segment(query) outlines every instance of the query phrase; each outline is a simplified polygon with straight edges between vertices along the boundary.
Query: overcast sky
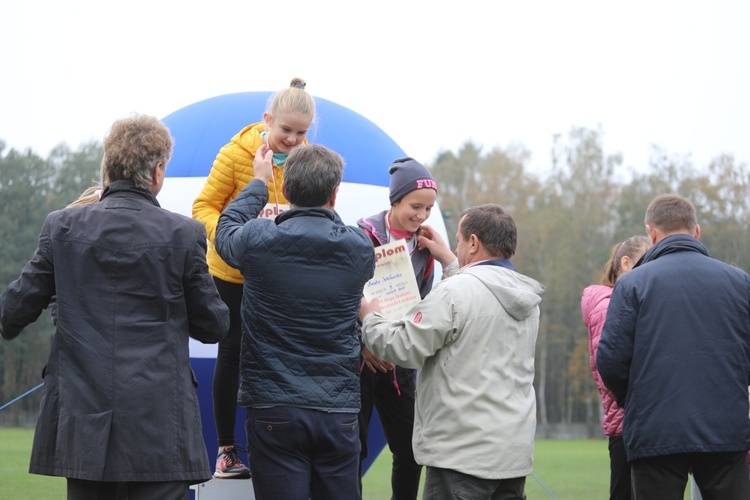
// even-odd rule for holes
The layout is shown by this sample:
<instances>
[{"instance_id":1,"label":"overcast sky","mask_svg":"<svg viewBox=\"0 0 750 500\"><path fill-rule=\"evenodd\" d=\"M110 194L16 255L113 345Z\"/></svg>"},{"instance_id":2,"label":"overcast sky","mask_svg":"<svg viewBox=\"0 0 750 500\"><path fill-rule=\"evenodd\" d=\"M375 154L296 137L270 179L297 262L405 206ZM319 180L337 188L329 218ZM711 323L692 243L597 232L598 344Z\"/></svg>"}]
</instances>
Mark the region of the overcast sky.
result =
<instances>
[{"instance_id":1,"label":"overcast sky","mask_svg":"<svg viewBox=\"0 0 750 500\"><path fill-rule=\"evenodd\" d=\"M678 156L690 153L699 167L724 152L750 163L750 1L530 1L464 0L296 1L195 1L7 0L2 7L0 101L0 139L15 149L29 148L44 156L61 141L76 149L84 140L101 140L113 121L137 111L161 117L194 102L227 93L280 90L296 75L308 81L307 91L357 111L378 125L410 155L430 164L441 150L456 150L469 139L486 149L520 142L532 152L530 167L547 169L553 134L566 134L572 126L602 127L605 153L622 152L625 165L644 171L653 143Z\"/></svg>"}]
</instances>

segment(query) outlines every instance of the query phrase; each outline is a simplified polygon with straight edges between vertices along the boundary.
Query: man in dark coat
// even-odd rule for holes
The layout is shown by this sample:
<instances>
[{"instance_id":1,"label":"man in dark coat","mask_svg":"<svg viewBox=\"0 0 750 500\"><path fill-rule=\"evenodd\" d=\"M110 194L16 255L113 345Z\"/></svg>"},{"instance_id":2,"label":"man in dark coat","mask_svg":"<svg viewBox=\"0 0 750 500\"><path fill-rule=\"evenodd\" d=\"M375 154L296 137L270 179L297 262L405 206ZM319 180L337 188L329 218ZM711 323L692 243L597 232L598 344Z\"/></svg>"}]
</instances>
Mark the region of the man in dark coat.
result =
<instances>
[{"instance_id":1,"label":"man in dark coat","mask_svg":"<svg viewBox=\"0 0 750 500\"><path fill-rule=\"evenodd\" d=\"M272 220L256 217L267 202L272 152L263 145L254 160L254 178L220 216L216 232L216 247L223 260L243 272L241 379L238 402L247 408L246 428L255 497L259 500L286 498L353 499L359 496L358 479L359 436L358 415L360 407L358 310L364 286L374 273L375 259L372 242L360 228L345 226L334 209L343 168L342 157L321 145L294 148L286 160L282 191L292 207Z\"/></svg>"},{"instance_id":2,"label":"man in dark coat","mask_svg":"<svg viewBox=\"0 0 750 500\"><path fill-rule=\"evenodd\" d=\"M104 143L102 175L105 186L99 201L50 213L43 226L35 255L0 298L0 330L4 339L13 339L55 299L56 303L56 330L44 376L45 383L31 458L30 473L68 477L68 498L85 499L114 498L116 494L133 499L188 499L190 484L208 480L212 473L203 441L195 378L189 362L188 337L207 343L217 343L228 329L228 310L220 298L206 266L206 231L198 221L161 209L155 197L161 189L174 142L167 128L155 117L137 116L115 122Z\"/></svg>"},{"instance_id":3,"label":"man in dark coat","mask_svg":"<svg viewBox=\"0 0 750 500\"><path fill-rule=\"evenodd\" d=\"M748 416L748 386L750 382L750 276L741 270L712 258L699 240L700 230L692 202L676 195L662 195L653 200L646 211L646 229L654 245L634 269L618 280L612 295L598 350L597 367L603 381L624 408L623 433L628 459L631 464L633 491L636 498L681 499L691 470L704 499L750 499L747 451L750 447L750 420Z\"/></svg>"}]
</instances>

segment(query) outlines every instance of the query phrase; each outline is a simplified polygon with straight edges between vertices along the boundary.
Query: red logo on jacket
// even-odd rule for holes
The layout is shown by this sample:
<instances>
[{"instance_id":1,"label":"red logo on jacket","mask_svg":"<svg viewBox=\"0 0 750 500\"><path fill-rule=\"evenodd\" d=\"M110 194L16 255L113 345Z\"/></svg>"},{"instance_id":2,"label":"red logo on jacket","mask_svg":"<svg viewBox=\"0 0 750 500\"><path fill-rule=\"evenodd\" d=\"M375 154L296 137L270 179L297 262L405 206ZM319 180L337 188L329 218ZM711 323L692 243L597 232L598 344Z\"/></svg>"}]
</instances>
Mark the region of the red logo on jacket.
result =
<instances>
[{"instance_id":1,"label":"red logo on jacket","mask_svg":"<svg viewBox=\"0 0 750 500\"><path fill-rule=\"evenodd\" d=\"M414 323L420 323L422 319L422 313L420 312L418 312L413 319Z\"/></svg>"}]
</instances>

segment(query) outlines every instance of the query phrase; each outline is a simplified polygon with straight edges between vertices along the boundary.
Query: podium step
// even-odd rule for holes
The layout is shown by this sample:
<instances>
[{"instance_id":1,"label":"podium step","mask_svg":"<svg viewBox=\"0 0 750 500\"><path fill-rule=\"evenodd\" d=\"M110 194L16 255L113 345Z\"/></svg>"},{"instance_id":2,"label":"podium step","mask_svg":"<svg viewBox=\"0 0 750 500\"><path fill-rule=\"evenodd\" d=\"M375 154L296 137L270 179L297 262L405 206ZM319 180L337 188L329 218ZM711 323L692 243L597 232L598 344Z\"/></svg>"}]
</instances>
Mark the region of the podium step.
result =
<instances>
[{"instance_id":1,"label":"podium step","mask_svg":"<svg viewBox=\"0 0 750 500\"><path fill-rule=\"evenodd\" d=\"M194 500L225 500L228 498L235 500L255 500L252 482L252 479L216 479L214 478L204 483L193 485L189 488L194 491Z\"/></svg>"}]
</instances>

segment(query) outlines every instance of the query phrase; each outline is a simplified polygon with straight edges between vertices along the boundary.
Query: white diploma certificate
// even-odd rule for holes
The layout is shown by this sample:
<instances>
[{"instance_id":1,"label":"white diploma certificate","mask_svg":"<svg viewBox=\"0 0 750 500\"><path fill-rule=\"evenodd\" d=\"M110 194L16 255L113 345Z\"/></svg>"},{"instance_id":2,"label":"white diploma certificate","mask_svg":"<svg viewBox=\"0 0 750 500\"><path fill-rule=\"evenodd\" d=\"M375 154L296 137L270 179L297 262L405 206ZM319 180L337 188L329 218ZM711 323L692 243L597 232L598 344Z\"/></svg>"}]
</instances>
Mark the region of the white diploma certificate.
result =
<instances>
[{"instance_id":1,"label":"white diploma certificate","mask_svg":"<svg viewBox=\"0 0 750 500\"><path fill-rule=\"evenodd\" d=\"M397 319L401 317L415 304L421 300L420 295L411 261L410 253L405 240L397 240L375 248L376 262L376 268L373 278L364 286L364 297L369 301L377 299L381 308L381 312L387 319Z\"/></svg>"}]
</instances>

